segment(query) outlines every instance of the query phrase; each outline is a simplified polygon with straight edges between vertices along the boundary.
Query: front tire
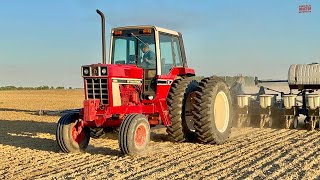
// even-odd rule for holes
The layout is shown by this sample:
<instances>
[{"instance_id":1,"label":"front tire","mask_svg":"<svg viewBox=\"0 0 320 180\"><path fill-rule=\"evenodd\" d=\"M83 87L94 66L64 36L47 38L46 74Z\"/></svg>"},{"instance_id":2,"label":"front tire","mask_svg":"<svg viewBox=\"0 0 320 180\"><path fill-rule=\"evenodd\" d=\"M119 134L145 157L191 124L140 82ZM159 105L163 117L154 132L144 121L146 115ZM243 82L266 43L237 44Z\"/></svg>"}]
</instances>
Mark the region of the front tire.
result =
<instances>
[{"instance_id":1,"label":"front tire","mask_svg":"<svg viewBox=\"0 0 320 180\"><path fill-rule=\"evenodd\" d=\"M125 117L120 126L119 133L119 141L118 139L120 149L123 154L134 155L139 154L145 150L150 140L150 126L148 120L144 115L140 114L129 114L129 115Z\"/></svg>"},{"instance_id":2,"label":"front tire","mask_svg":"<svg viewBox=\"0 0 320 180\"><path fill-rule=\"evenodd\" d=\"M196 97L195 110L194 114L196 134L198 135L198 139L203 143L214 144L222 144L227 141L230 135L231 131L233 116L232 118L233 113L231 97L229 89L226 83L221 79L217 77L209 77L211 78L206 78L201 81L198 88L196 92Z\"/></svg>"},{"instance_id":3,"label":"front tire","mask_svg":"<svg viewBox=\"0 0 320 180\"><path fill-rule=\"evenodd\" d=\"M56 134L56 140L60 149L65 153L76 152L84 151L87 147L89 143L90 137L90 128L81 125L81 123L79 119L79 114L74 113L70 113L65 115L60 118L57 125Z\"/></svg>"}]
</instances>

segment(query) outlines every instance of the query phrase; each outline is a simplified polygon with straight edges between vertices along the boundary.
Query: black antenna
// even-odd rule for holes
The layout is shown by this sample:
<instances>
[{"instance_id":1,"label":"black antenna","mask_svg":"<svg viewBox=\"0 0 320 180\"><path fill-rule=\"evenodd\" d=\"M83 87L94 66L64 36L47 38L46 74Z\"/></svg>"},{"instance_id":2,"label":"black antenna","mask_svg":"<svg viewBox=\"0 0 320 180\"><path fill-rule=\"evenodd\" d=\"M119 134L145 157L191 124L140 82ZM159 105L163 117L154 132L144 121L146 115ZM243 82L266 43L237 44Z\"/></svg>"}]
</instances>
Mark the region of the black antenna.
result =
<instances>
[{"instance_id":1,"label":"black antenna","mask_svg":"<svg viewBox=\"0 0 320 180\"><path fill-rule=\"evenodd\" d=\"M105 19L104 15L101 11L97 9L96 11L101 17L102 34L102 63L105 64L106 64L106 54L105 39Z\"/></svg>"}]
</instances>

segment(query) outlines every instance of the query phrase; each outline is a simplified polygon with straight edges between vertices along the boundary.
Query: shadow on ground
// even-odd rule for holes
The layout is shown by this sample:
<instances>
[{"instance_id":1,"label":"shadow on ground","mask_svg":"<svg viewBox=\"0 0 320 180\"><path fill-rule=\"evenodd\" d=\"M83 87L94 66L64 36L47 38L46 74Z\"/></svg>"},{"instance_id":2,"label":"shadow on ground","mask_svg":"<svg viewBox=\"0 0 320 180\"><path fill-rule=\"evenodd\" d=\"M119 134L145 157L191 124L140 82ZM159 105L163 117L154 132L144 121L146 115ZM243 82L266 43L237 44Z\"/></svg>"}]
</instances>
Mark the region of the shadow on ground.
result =
<instances>
[{"instance_id":1,"label":"shadow on ground","mask_svg":"<svg viewBox=\"0 0 320 180\"><path fill-rule=\"evenodd\" d=\"M60 150L56 142L55 137L53 139L52 136L55 136L56 123L44 122L37 122L30 120L29 121L25 120L0 120L0 144L12 146L19 148L28 148L34 150L38 150L58 153ZM95 147L90 144L86 152L92 154L99 154L117 156L121 156L120 151L116 150L106 147ZM39 134L46 134L43 136L39 138Z\"/></svg>"},{"instance_id":2,"label":"shadow on ground","mask_svg":"<svg viewBox=\"0 0 320 180\"><path fill-rule=\"evenodd\" d=\"M55 130L56 124L47 122L40 122L21 120L0 120L0 144L8 145L17 147L34 149L37 150L50 151L55 152L59 152L59 149L56 144L55 140L47 138L46 137L42 138L37 137L39 133L48 134L53 135Z\"/></svg>"}]
</instances>

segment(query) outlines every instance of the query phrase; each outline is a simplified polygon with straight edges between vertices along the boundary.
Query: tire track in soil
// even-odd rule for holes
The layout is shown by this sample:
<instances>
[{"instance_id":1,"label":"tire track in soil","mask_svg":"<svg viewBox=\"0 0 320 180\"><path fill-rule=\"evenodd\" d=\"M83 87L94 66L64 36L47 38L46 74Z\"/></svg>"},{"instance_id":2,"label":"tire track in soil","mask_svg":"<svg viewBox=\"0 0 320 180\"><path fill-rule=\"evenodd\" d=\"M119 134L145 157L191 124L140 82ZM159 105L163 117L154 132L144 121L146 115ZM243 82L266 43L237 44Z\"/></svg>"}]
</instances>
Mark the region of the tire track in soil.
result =
<instances>
[{"instance_id":1,"label":"tire track in soil","mask_svg":"<svg viewBox=\"0 0 320 180\"><path fill-rule=\"evenodd\" d=\"M299 179L303 179L301 178L305 177L305 173L307 170L302 170L298 168L300 167L306 163L306 158L307 160L314 156L314 155L318 153L316 152L312 151L314 152L306 153L309 155L305 157L297 163L294 164L298 166L296 167L292 167L292 165L289 166L292 168L286 168L286 170L279 175L275 176L278 177L293 177ZM314 143L314 145L318 145L318 143ZM292 173L294 175L289 175ZM318 154L317 158L319 156ZM294 177L297 176L299 177ZM299 159L301 159L300 157ZM307 169L309 170L311 169ZM310 179L310 176L309 177Z\"/></svg>"},{"instance_id":2,"label":"tire track in soil","mask_svg":"<svg viewBox=\"0 0 320 180\"><path fill-rule=\"evenodd\" d=\"M30 156L28 157L32 163L35 167L39 167L40 165L40 168L42 163L46 163L46 161L44 161L49 155L51 160L52 159L58 156L54 154L41 154L37 156ZM26 163L24 166L20 166L15 168L17 174L18 173L20 172L18 171L23 171L24 173L28 170L30 170L30 165L29 167ZM17 161L21 161L21 159L17 159ZM54 157L51 157L52 156Z\"/></svg>"},{"instance_id":3,"label":"tire track in soil","mask_svg":"<svg viewBox=\"0 0 320 180\"><path fill-rule=\"evenodd\" d=\"M142 166L132 165L131 163L127 165L126 168L129 169L133 169L131 173L129 172L128 171L129 175L127 174L123 174L127 177L128 176L130 176L130 174L136 174L134 173L138 172L133 170L141 167L144 167ZM162 158L158 156L153 157L155 158L151 158L153 159L152 162L158 162L157 164L161 164L164 162L159 162L159 158L160 159L164 159L166 158ZM125 157L123 158L125 159L121 159L121 163L129 163L127 162L128 160L126 159L130 157ZM146 169L150 169L154 168L154 165L151 166L145 163L144 163L146 167L150 167ZM131 160L131 161L135 159L131 158L130 158ZM142 163L138 161L138 164ZM144 170L143 170L139 172L144 172ZM151 157L146 158L148 159ZM183 154L183 152L180 153ZM119 166L121 167L120 164ZM127 170L122 170L125 171ZM170 161L169 159L168 161Z\"/></svg>"},{"instance_id":4,"label":"tire track in soil","mask_svg":"<svg viewBox=\"0 0 320 180\"><path fill-rule=\"evenodd\" d=\"M241 162L248 157L258 154L266 148L266 146L273 144L274 140L281 139L285 136L295 136L294 132L290 134L289 135L287 131L283 131L282 133L281 131L281 136L277 133L271 137L278 137L275 139L269 139L266 141L260 141L260 139L267 139L263 137L270 137L269 134L267 134L259 139L256 139L255 143L256 142L258 141L260 143L252 144L251 144L240 150L247 152L251 150L254 150L242 156L235 161L229 161L230 160L234 159L234 158L239 156L239 153L235 147L231 154L225 153L220 153L220 157L222 155L227 155L224 157L219 159L212 164L212 161L216 159L216 157L212 157L208 159L205 158L195 163L196 165L201 164L201 165L185 174L185 177L188 177L189 175L201 173L202 169L208 172L207 169L216 165L219 167L215 168L214 172L210 172L210 176L214 174L220 174L225 170L231 167L236 164ZM179 170L175 172L179 174ZM228 162L229 163L225 163L225 161L228 161ZM194 167L195 166L191 166L190 168Z\"/></svg>"},{"instance_id":5,"label":"tire track in soil","mask_svg":"<svg viewBox=\"0 0 320 180\"><path fill-rule=\"evenodd\" d=\"M130 163L130 161L126 158L115 156L109 155L92 155L88 157L90 158L93 157L93 158L89 160L77 161L70 166L71 169L76 169L73 171L71 171L62 175L65 177L69 177L83 175L82 173L83 171L85 175L86 173L87 175L88 169L92 169L92 167L95 167L101 165L101 166L105 166L106 163L105 162L108 164L121 162L119 163ZM60 171L59 174L61 174ZM68 167L69 169L69 166Z\"/></svg>"},{"instance_id":6,"label":"tire track in soil","mask_svg":"<svg viewBox=\"0 0 320 180\"><path fill-rule=\"evenodd\" d=\"M30 168L29 164L35 162L35 160L40 159L39 156L32 156L34 155L28 156L23 156L21 155L28 154L32 154L32 150L27 149L17 149L19 150L14 150L7 153L9 156L10 157L5 160L10 161L9 163L4 163L9 165L9 167L13 168L13 172L15 175L19 175L21 170L22 175L26 173L22 171L22 170L27 169L23 167L25 167ZM42 157L46 156L47 158L48 154L41 154ZM12 164L19 164L19 166L12 166ZM1 159L5 158L3 157L3 155ZM3 162L1 163L3 166ZM45 159L44 157L43 159Z\"/></svg>"},{"instance_id":7,"label":"tire track in soil","mask_svg":"<svg viewBox=\"0 0 320 180\"><path fill-rule=\"evenodd\" d=\"M306 160L308 160L311 158L318 158L320 154L314 151L310 152L305 154L307 154L307 155L303 157L299 158L296 160L292 161L292 163L284 170L285 169L280 169L282 170L281 173L279 172L276 173L279 174L274 177L290 177L290 174L293 173L293 174L299 176L295 178L301 179L306 176L306 172L310 170L309 168L307 169L302 169L300 168L304 168L305 163L308 163L309 166L310 162ZM314 145L318 145L318 142L316 142L312 144ZM290 163L289 161L293 159L288 159L286 160ZM301 160L299 162L295 162L299 159ZM312 175L309 175L309 177L312 177ZM295 165L297 166L293 166L293 164ZM316 166L319 166L319 162L318 165Z\"/></svg>"},{"instance_id":8,"label":"tire track in soil","mask_svg":"<svg viewBox=\"0 0 320 180\"><path fill-rule=\"evenodd\" d=\"M222 156L220 155L224 153L222 153L221 152L219 156ZM229 152L224 152L226 154ZM180 171L182 169L177 170ZM233 151L233 147L232 150L230 151ZM186 168L181 168L184 169ZM200 156L200 158L201 158L201 157ZM214 158L215 158L215 157L214 156ZM171 172L171 174L172 174L172 173Z\"/></svg>"},{"instance_id":9,"label":"tire track in soil","mask_svg":"<svg viewBox=\"0 0 320 180\"><path fill-rule=\"evenodd\" d=\"M145 162L141 162L144 163L139 165L143 166L145 166L143 165L148 164L154 161L158 161L158 158L153 158L155 159ZM252 129L248 132L244 132L240 134L245 136L249 133L256 131L256 129ZM165 148L163 148L164 152L169 153L171 156L171 154L170 150L169 152L166 146ZM236 144L236 140L235 138L231 140L227 143L232 143ZM175 145L179 145L183 143L174 143ZM204 145L202 144L195 144L198 146ZM265 132L261 132L258 134L262 134ZM168 144L171 146L172 146L172 143ZM176 149L171 147L170 147L172 149ZM184 142L183 144L185 145ZM234 144L229 144L232 145ZM163 151L159 151L162 152L163 152ZM189 142L188 144L190 144ZM193 143L192 145L194 145ZM186 155L188 155L187 153Z\"/></svg>"},{"instance_id":10,"label":"tire track in soil","mask_svg":"<svg viewBox=\"0 0 320 180\"><path fill-rule=\"evenodd\" d=\"M243 160L238 158L239 154L236 148L234 148L233 153L229 154L225 157L222 159L221 157L219 161L214 161L217 158L218 157L212 157L208 159L201 160L196 163L196 165L193 165L190 167L192 170L185 174L186 177L193 175L191 174L196 174L200 173L203 169L207 170L210 167L217 165L223 164L225 166L220 166L219 168L215 168L216 172L220 171L218 170L222 171L237 163L237 162L241 162ZM258 140L254 142L259 142L261 143L255 144L251 144L250 146L246 146L245 149L246 150L242 149L242 150L246 152L248 151L256 148L256 146L263 148L266 143L272 143L273 140L268 141L266 142L260 142L259 139L256 139ZM227 166L224 162L232 159L234 158L236 157L238 161L234 161L227 163ZM245 155L240 157L243 158L255 153L255 151L250 153ZM288 135L286 131L283 132L283 136L279 137L280 138L287 135ZM201 166L199 167L198 165L196 169L192 169L195 166L199 164L201 164ZM178 169L175 173L179 174L179 170ZM275 137L279 134L275 134L275 135L271 137ZM264 136L260 138L265 140ZM212 160L215 163L213 164L211 163ZM225 154L220 153L220 156ZM174 175L174 173L172 173L169 175ZM217 173L211 173L214 174L219 174ZM268 136L269 136L269 134L265 135ZM203 167L203 168L199 168L201 167ZM209 166L208 164L209 162Z\"/></svg>"},{"instance_id":11,"label":"tire track in soil","mask_svg":"<svg viewBox=\"0 0 320 180\"><path fill-rule=\"evenodd\" d=\"M207 151L211 152L216 150L223 146L227 146L228 148L232 147L233 149L234 145L239 144L238 141L232 141L220 146L214 145L209 145L197 144L201 147L205 147L203 148L198 148L196 152L192 151L185 154L181 151L180 152L182 153L174 154L174 155L171 159L167 159L169 158L167 157L158 158L155 160L159 163L155 164L151 164L153 165L151 166L148 164L142 164L145 166L150 167L145 169L144 169L136 173L134 173L134 175L141 174L141 173L145 174L147 170L152 170L153 167L157 167L160 165L164 166L168 165L165 163L171 162L175 159L179 159L180 161L178 162L182 162L185 160L182 160L192 155L191 159L194 157L196 157L200 154L202 154ZM262 131L257 134L266 134L265 131ZM166 159L168 160L164 161L159 162L159 159ZM129 175L124 177L127 178L131 176L132 174ZM276 133L276 131L273 131L271 132ZM244 140L242 143L246 143ZM177 148L180 149L184 149L182 148ZM195 144L191 144L191 146L193 145ZM171 157L171 153L170 155L169 157ZM183 158L180 157L182 156ZM170 152L169 150L168 152ZM175 162L174 164L176 164Z\"/></svg>"},{"instance_id":12,"label":"tire track in soil","mask_svg":"<svg viewBox=\"0 0 320 180\"><path fill-rule=\"evenodd\" d=\"M101 163L102 160L103 162L103 158L99 157L92 157L89 153L88 155L87 152L85 157L80 156L76 156L75 161L66 161L70 163L67 164L63 163L57 163L53 168L52 166L52 171L50 171L47 173L37 173L39 174L34 176L34 177L39 178L52 175L50 176L58 177L61 175L62 175L66 176L75 172L76 171L84 170L86 167L91 166L97 163ZM56 167L59 167L58 164L62 164L65 165L60 168L62 169L57 170ZM65 171L65 169L68 169L68 171Z\"/></svg>"},{"instance_id":13,"label":"tire track in soil","mask_svg":"<svg viewBox=\"0 0 320 180\"><path fill-rule=\"evenodd\" d=\"M180 161L167 164L164 164L156 169L154 169L150 172L143 171L144 175L150 175L153 173L161 171L165 169L167 169L187 160L192 160L192 163L190 164L195 164L197 165L202 163L193 163L199 161L203 163L203 159L206 159L207 155L207 153L218 152L219 152L219 153L211 158L209 159L214 159L230 152L235 151L235 146L230 144L223 144L225 145L215 146L215 148L210 148L206 151L197 151L195 154L194 152L192 157L188 156L181 158L179 156L179 160ZM265 135L261 137L271 135L267 133L266 134L267 130L264 129L262 133ZM250 144L256 144L254 143L262 144L258 139L256 141L252 141ZM273 131L273 136L277 136L278 134L278 132L277 131ZM245 146L249 143L243 141L241 145L244 146ZM133 177L138 178L142 178L142 175L138 176L137 177L138 173ZM173 172L176 173L182 170L178 168L177 172ZM282 132L282 134L286 135L286 132ZM239 147L239 143L237 142L234 143L237 144ZM224 150L222 151L218 151L222 149ZM226 146L228 147L223 147Z\"/></svg>"},{"instance_id":14,"label":"tire track in soil","mask_svg":"<svg viewBox=\"0 0 320 180\"><path fill-rule=\"evenodd\" d=\"M103 160L108 156L102 155L93 155L88 152L86 153L76 153L71 157L75 157L73 159L69 159L65 160L65 156L70 156L70 154L60 153L60 156L63 156L59 159L55 159L56 164L54 164L54 166L50 164L51 165L47 165L50 166L52 170L48 173L43 173L41 174L39 173L38 172L36 177L46 177L54 173L57 175L57 174L61 174L65 172L65 171L58 170L54 167L61 167L62 164L69 163L66 167L70 169L74 169L77 171L79 170L78 167L79 166L86 164L89 162L93 161L98 163L101 162L96 160ZM101 143L97 142L96 141L95 145L101 145ZM87 160L91 158L93 159L90 161ZM36 173L39 170L35 170Z\"/></svg>"},{"instance_id":15,"label":"tire track in soil","mask_svg":"<svg viewBox=\"0 0 320 180\"><path fill-rule=\"evenodd\" d=\"M320 152L316 150L319 150L320 148L317 148L314 150L307 149L311 151L304 152L301 156L297 156L297 158L294 158L291 162L288 162L288 166L289 165L284 172L279 172L278 174L274 175L276 178L283 177L289 174L297 168L298 167L293 165L296 165L301 166L307 163L308 164L309 164L307 160L309 160L315 156L317 153L319 157ZM312 147L317 147L319 144L319 139L317 139L317 137L316 137L310 140L314 140L313 141ZM315 133L316 136L319 136L319 135ZM292 160L290 159L288 159L288 161ZM303 147L306 149L308 148Z\"/></svg>"},{"instance_id":16,"label":"tire track in soil","mask_svg":"<svg viewBox=\"0 0 320 180\"><path fill-rule=\"evenodd\" d=\"M44 164L45 166L46 162L40 160L45 160L47 156L52 156L52 154L46 155L48 154L44 154L40 157L37 156L36 159L33 159L33 157L27 156L22 159L20 158L13 158L16 157L21 157L19 156L13 155L9 153L8 153L15 161L19 162L22 160L31 161L35 162L36 160L36 163L34 167L41 167L41 169L45 169ZM49 168L45 171L50 171L50 166L52 170L55 167L60 167L61 164L72 161L77 160L78 157L72 156L75 158L70 159L70 157L66 159L65 157L60 158L60 159L54 156L58 156L61 157L61 154L57 154L59 155L53 155L52 159L54 159L57 164L53 164L47 165L47 168ZM37 172L36 174L39 174L39 172L40 169L31 170L31 172L30 171L28 172L28 167L21 166L21 168L19 169L15 169L15 173L18 173L15 175L19 175L19 173L21 170L24 174L25 172L24 170L29 173ZM22 154L26 152L23 150L18 150L22 152L15 153L17 154ZM12 162L12 159L6 159L11 163L15 163L16 162ZM10 149L11 150L15 148L10 147L6 147ZM246 134L248 133L244 133L242 134ZM5 150L7 150L6 148ZM55 159L56 158L58 159Z\"/></svg>"},{"instance_id":17,"label":"tire track in soil","mask_svg":"<svg viewBox=\"0 0 320 180\"><path fill-rule=\"evenodd\" d=\"M235 129L234 134L232 132L229 140L230 141L234 141L232 140L240 139L247 136L251 136L252 134L250 133L257 132L257 129L259 128L250 127L246 127L244 128L233 128L234 131ZM259 131L260 134L263 132Z\"/></svg>"},{"instance_id":18,"label":"tire track in soil","mask_svg":"<svg viewBox=\"0 0 320 180\"><path fill-rule=\"evenodd\" d=\"M288 159L290 157L294 156L287 153L278 153L278 155L277 157L274 153L274 151L269 151L269 152L262 156L256 159L254 159L255 164L252 164L252 160L248 165L243 167L237 173L241 175L239 176L235 176L232 178L239 179L244 179L249 177L249 174L243 172L245 169L250 167L250 169L257 170L255 169L261 170L264 176L270 176L270 174L264 172L262 168L267 164L273 161L279 160L280 158L284 159ZM313 145L312 141L316 138L317 134L313 134L311 135L315 138L309 140L306 144L303 139L301 139L294 144L290 148L286 148L285 151L289 151L298 148L296 147L301 147L302 145L306 146L310 147L309 146ZM280 147L275 150L282 150L280 149L284 147ZM270 158L268 160L268 157L272 157Z\"/></svg>"},{"instance_id":19,"label":"tire track in soil","mask_svg":"<svg viewBox=\"0 0 320 180\"><path fill-rule=\"evenodd\" d=\"M261 170L272 177L274 177L283 172L283 171L287 171L288 164L289 166L293 166L293 164L292 164L295 160L295 157L299 157L300 158L299 156L303 148L304 149L309 149L313 151L312 147L316 147L317 142L315 141L319 140L317 138L318 136L316 133L312 134L312 138L306 139L302 139L305 137L298 138L300 139L293 144L292 143L289 149L286 149L286 151L290 153L287 154L283 153L279 155L276 159L270 162L264 163L266 164L261 167L266 166ZM300 141L302 141L304 142L307 140L308 141L307 143L300 145L302 144L296 142ZM285 170L284 168L280 168L280 165L279 164L286 164ZM279 165L275 167L273 165L275 164L277 164ZM294 159L292 162L288 162L292 159ZM287 155L288 157L284 156Z\"/></svg>"},{"instance_id":20,"label":"tire track in soil","mask_svg":"<svg viewBox=\"0 0 320 180\"><path fill-rule=\"evenodd\" d=\"M82 169L78 169L77 172L74 172L63 175L66 177L72 176L78 176L85 175L92 172L96 172L98 169L102 168L106 168L105 164L110 164L115 163L115 162L119 164L120 163L129 164L123 166L127 168L130 166L128 165L133 166L132 160L134 160L134 158L129 156L116 157L112 156L108 156L100 155L103 157L97 159L102 160L95 163L89 163L89 166L83 166L83 168ZM106 162L104 158L109 158ZM113 160L115 161L113 162L111 162L110 159ZM147 159L144 157L140 158L143 159ZM121 170L120 168L120 171L124 171L126 170ZM85 172L80 170L86 170ZM110 170L115 170L113 169L112 169Z\"/></svg>"},{"instance_id":21,"label":"tire track in soil","mask_svg":"<svg viewBox=\"0 0 320 180\"><path fill-rule=\"evenodd\" d=\"M225 168L225 166L218 168L218 171L216 170L206 175L206 177L215 174L224 174L226 175L219 177L222 178L228 178L230 174L231 175L235 175L240 172L245 171L250 167L251 170L253 166L259 162L264 160L264 158L268 158L270 154L271 154L277 150L279 150L283 148L283 143L287 141L287 140L298 135L296 134L301 132L296 132L288 130L286 130L287 134L283 137L277 138L268 138L266 143L258 149L255 147L253 147L253 152L248 154L250 155L248 156L242 156L236 161L231 161ZM237 165L232 168L233 169L229 173L227 168L231 166L233 163ZM247 160L251 158L253 156L252 160ZM264 154L261 156L259 155Z\"/></svg>"},{"instance_id":22,"label":"tire track in soil","mask_svg":"<svg viewBox=\"0 0 320 180\"><path fill-rule=\"evenodd\" d=\"M6 148L5 150L1 149L1 151L5 151L5 154L2 154L1 152L1 160L2 158L1 162L5 164L10 163L8 164L12 164L14 161L15 160L19 161L21 160L30 158L31 157L18 156L16 155L20 155L26 151L23 149L9 148L11 149ZM6 157L8 158L4 158L4 155L8 156Z\"/></svg>"},{"instance_id":23,"label":"tire track in soil","mask_svg":"<svg viewBox=\"0 0 320 180\"><path fill-rule=\"evenodd\" d=\"M83 166L75 171L64 174L65 177L80 177L86 175L88 175L89 169L93 169L96 170L95 168L98 166L109 164L108 165L112 164L110 160L101 160L101 158L94 160L95 163L91 162L84 166ZM125 168L125 170L119 169L117 170L120 171L125 171L129 168L128 164L129 166L130 161L126 161L126 160L119 163L120 164L122 163L123 165L118 165L121 167ZM119 161L114 160L116 161L112 161L112 163L115 163ZM114 168L113 171L115 170Z\"/></svg>"},{"instance_id":24,"label":"tire track in soil","mask_svg":"<svg viewBox=\"0 0 320 180\"><path fill-rule=\"evenodd\" d=\"M75 154L71 155L63 155L59 154L56 158L51 158L51 162L55 162L53 164L47 162L49 161L43 161L46 159L41 159L37 162L37 168L31 168L33 169L28 168L24 171L21 172L30 174L31 177L36 177L42 174L49 173L53 173L51 172L57 171L57 167L61 167L60 168L58 172L65 172L64 167L70 167L65 165L72 164L79 161L79 158L81 158L81 160L85 160L85 159L90 157L90 155L85 154L80 156Z\"/></svg>"},{"instance_id":25,"label":"tire track in soil","mask_svg":"<svg viewBox=\"0 0 320 180\"><path fill-rule=\"evenodd\" d=\"M317 149L316 147L312 154L308 155L310 156L309 158L313 157L313 161L312 159L307 165L304 161L303 171L305 171L305 176L303 179L305 179L305 177L309 177L313 177L315 180L316 178L318 179L320 178L319 173L320 175L320 163L319 165L320 148L318 147ZM318 175L318 176L315 175L319 174Z\"/></svg>"},{"instance_id":26,"label":"tire track in soil","mask_svg":"<svg viewBox=\"0 0 320 180\"><path fill-rule=\"evenodd\" d=\"M37 160L33 159L32 160L32 161L22 164L24 165L17 166L21 168L19 169L15 169L14 171L14 175L18 177L22 176L23 177L30 177L34 174L32 174L33 171L37 171L39 172L42 168L44 166L39 166L39 162L41 165L41 163L46 162L48 163L48 159L44 158L38 158ZM32 164L33 166L31 167L27 165ZM36 163L37 165L37 166L35 165Z\"/></svg>"},{"instance_id":27,"label":"tire track in soil","mask_svg":"<svg viewBox=\"0 0 320 180\"><path fill-rule=\"evenodd\" d=\"M137 166L133 169L137 169L144 166L149 167L149 164L154 162L157 161L157 162L159 161L159 157L151 158L150 156L148 157L141 157L136 160L137 163L134 163L133 161L132 165ZM160 152L164 152L167 154L162 154L161 160L162 159L166 159L171 156L171 153L171 152L175 150L177 148L172 147L172 143L167 145L171 145L170 149L166 148L168 147L161 148ZM258 129L251 128L247 131L242 131L236 136L237 138L241 135L246 136L248 135L248 133L256 132L257 130ZM184 153L182 150L182 152L177 155L179 155L181 154L181 156L187 156L194 152L187 152L187 154L182 154ZM232 144L237 144L237 142L235 142L235 137L232 142L232 140L230 140L230 146L234 145ZM130 177L132 174L136 174L136 171L132 171L135 173L132 173L125 177ZM201 144L193 144L191 145L200 146L204 146ZM264 134L264 132L260 132L257 134ZM146 161L144 160L147 159L152 159L148 161ZM178 157L173 157L173 159L176 159ZM169 158L168 162L172 161ZM147 169L145 169L140 172L143 172ZM156 146L160 144L158 144L153 145ZM207 147L203 147L206 149ZM164 162L160 162L160 164L162 163ZM211 147L209 147L209 148L213 148ZM203 148L200 149L203 150ZM152 167L149 168L152 169ZM179 145L181 145L180 143ZM180 149L179 147L178 149ZM168 154L169 152L170 154Z\"/></svg>"}]
</instances>

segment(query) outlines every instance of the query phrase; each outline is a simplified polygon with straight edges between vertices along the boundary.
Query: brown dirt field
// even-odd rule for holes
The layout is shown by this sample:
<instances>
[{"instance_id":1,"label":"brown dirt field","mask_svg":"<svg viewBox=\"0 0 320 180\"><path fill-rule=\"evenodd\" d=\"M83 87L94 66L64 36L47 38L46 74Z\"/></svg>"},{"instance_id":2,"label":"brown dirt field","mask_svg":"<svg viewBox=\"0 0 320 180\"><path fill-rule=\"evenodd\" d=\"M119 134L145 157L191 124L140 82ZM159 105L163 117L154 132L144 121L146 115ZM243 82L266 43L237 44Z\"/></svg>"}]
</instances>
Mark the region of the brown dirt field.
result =
<instances>
[{"instance_id":1,"label":"brown dirt field","mask_svg":"<svg viewBox=\"0 0 320 180\"><path fill-rule=\"evenodd\" d=\"M81 107L83 98L82 90L53 90L51 91L0 91L0 179L68 179L72 178L99 179L218 179L303 179L320 178L320 140L318 131L294 130L272 129L268 128L260 129L251 127L238 129L234 128L231 139L223 145L207 145L191 143L174 143L167 141L164 128L153 129L152 140L146 153L137 157L121 156L118 147L117 137L113 134L104 139L92 139L86 153L66 154L60 152L55 141L55 131L56 123L59 117L55 116L34 116L32 111L41 109L48 110L56 110Z\"/></svg>"}]
</instances>

